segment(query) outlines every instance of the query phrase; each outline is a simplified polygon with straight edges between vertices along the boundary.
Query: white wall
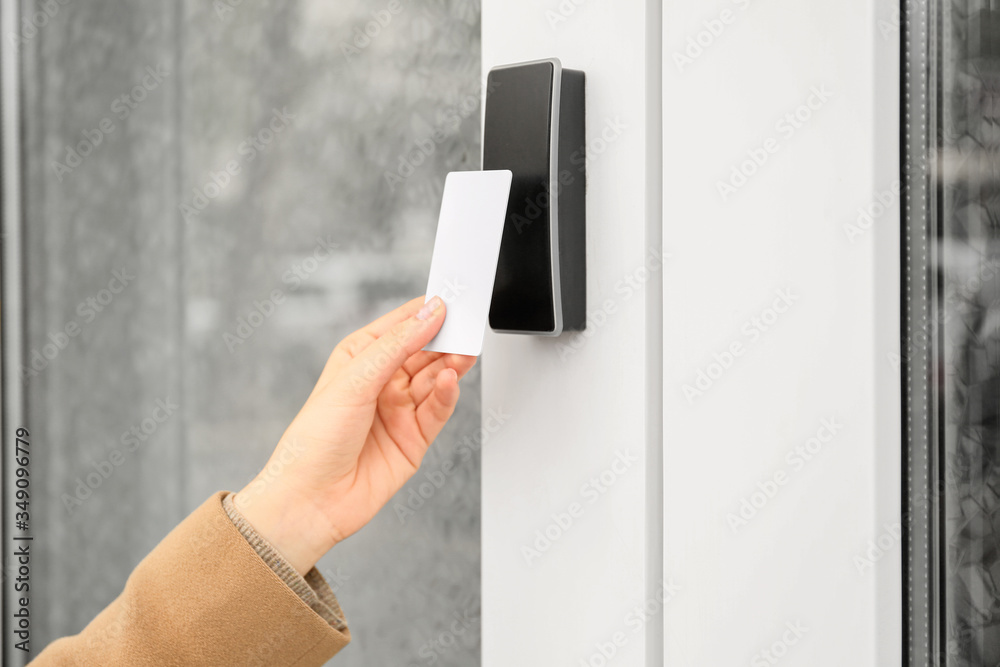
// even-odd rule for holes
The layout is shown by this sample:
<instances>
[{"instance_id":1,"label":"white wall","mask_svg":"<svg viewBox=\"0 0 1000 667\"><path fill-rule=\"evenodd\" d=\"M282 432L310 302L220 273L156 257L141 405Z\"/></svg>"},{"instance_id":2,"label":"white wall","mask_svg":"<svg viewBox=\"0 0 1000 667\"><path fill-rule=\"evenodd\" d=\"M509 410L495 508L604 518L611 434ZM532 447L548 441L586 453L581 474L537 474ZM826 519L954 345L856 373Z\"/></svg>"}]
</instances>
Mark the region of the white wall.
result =
<instances>
[{"instance_id":1,"label":"white wall","mask_svg":"<svg viewBox=\"0 0 1000 667\"><path fill-rule=\"evenodd\" d=\"M900 664L900 543L882 525L899 522L899 378L887 355L898 346L898 197L890 192L898 177L898 32L889 2L867 0L821 3L790 0L668 0L664 4L664 246L674 255L665 273L664 442L665 572L684 588L665 616L666 665L774 665L760 652L776 642L795 640L774 648L780 664L819 666ZM755 149L776 149L741 188L724 200L716 186ZM743 351L701 395L690 400L682 390L734 342ZM785 458L833 417L844 427L803 465ZM817 86L833 92L794 133L775 124L807 102ZM726 518L778 474L778 481L756 514L734 530ZM752 318L764 315L780 290L792 290L796 302L754 339ZM890 205L867 231L850 240L844 230L881 194ZM869 568L856 561L881 534L888 552ZM674 60L705 30L702 52L691 49L692 62ZM807 628L799 639L785 632L788 622Z\"/></svg>"},{"instance_id":2,"label":"white wall","mask_svg":"<svg viewBox=\"0 0 1000 667\"><path fill-rule=\"evenodd\" d=\"M501 410L510 416L487 440L483 453L483 664L487 667L577 665L616 642L614 665L644 665L648 626L629 611L647 598L646 489L647 407L647 332L658 330L659 322L646 319L648 287L656 278L644 266L659 266L647 245L646 163L660 148L647 145L645 1L483 0L483 63L486 71L495 65L558 56L566 67L587 71L588 138L595 140L607 130L608 144L597 143L589 172L588 219L588 310L596 317L585 337L565 335L556 340L488 334L483 360L483 416L490 427L489 410ZM548 528L560 536L536 557L525 557L521 547L535 547L536 531ZM551 516L567 513L575 502L580 507L571 527L562 532ZM616 480L603 491L588 481L603 474ZM620 452L635 460L611 473ZM619 136L610 128L624 126Z\"/></svg>"}]
</instances>

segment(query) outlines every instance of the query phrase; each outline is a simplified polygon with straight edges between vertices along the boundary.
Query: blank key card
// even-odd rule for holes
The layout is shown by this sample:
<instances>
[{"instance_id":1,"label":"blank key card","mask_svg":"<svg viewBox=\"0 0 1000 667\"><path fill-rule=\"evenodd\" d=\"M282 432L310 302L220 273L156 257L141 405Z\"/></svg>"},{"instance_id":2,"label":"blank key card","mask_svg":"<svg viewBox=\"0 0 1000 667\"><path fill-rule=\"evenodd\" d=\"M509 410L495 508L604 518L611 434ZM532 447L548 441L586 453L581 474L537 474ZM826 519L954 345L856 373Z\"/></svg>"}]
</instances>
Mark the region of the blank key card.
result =
<instances>
[{"instance_id":1,"label":"blank key card","mask_svg":"<svg viewBox=\"0 0 1000 667\"><path fill-rule=\"evenodd\" d=\"M475 172L451 172L446 180L425 300L439 295L447 305L447 316L440 332L424 349L431 351L477 356L481 353L489 312L513 173L506 170Z\"/></svg>"}]
</instances>

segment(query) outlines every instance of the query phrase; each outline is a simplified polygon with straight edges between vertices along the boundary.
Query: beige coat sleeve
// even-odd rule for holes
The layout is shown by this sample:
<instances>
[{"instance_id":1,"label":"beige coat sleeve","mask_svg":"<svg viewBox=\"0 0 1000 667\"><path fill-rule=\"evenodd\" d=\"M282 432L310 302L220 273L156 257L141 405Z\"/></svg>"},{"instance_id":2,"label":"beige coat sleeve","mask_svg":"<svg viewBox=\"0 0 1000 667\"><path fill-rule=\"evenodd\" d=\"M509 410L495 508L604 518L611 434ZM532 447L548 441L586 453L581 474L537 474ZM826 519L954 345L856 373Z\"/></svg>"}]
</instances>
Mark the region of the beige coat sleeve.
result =
<instances>
[{"instance_id":1,"label":"beige coat sleeve","mask_svg":"<svg viewBox=\"0 0 1000 667\"><path fill-rule=\"evenodd\" d=\"M249 666L321 666L350 641L348 629L336 630L299 597L257 554L226 514L222 502L225 492L218 492L173 530L132 572L121 595L96 617L80 634L54 641L31 663L32 667L101 665L106 666L230 665Z\"/></svg>"}]
</instances>

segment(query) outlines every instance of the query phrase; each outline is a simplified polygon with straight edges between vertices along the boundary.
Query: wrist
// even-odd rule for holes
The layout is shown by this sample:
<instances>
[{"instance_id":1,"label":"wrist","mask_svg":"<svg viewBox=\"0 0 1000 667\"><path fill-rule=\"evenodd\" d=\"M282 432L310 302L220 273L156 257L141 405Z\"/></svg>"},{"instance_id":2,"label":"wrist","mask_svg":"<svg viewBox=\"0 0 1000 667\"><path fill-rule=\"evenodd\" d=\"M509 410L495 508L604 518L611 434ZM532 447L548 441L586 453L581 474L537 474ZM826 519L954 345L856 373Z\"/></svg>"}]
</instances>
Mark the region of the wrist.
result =
<instances>
[{"instance_id":1,"label":"wrist","mask_svg":"<svg viewBox=\"0 0 1000 667\"><path fill-rule=\"evenodd\" d=\"M339 541L328 525L328 521L315 506L299 497L297 493L284 491L267 484L262 480L256 479L233 497L234 505L259 535L269 542L293 568L303 576Z\"/></svg>"}]
</instances>

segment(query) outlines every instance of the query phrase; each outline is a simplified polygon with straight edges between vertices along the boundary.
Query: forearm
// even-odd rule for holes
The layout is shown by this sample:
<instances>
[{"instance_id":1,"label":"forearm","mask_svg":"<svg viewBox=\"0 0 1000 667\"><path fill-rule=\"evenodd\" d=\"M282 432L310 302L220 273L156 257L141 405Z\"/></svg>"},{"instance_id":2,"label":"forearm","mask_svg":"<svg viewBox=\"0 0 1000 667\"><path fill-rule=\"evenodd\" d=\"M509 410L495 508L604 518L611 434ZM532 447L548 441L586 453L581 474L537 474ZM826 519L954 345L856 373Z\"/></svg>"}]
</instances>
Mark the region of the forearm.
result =
<instances>
[{"instance_id":1,"label":"forearm","mask_svg":"<svg viewBox=\"0 0 1000 667\"><path fill-rule=\"evenodd\" d=\"M34 660L33 665L106 665L110 667L144 665L270 665L321 666L351 639L334 599L310 585L318 603L325 605L332 622L326 620L267 564L226 513L221 491L201 506L168 535L133 571L122 593L79 634L55 641ZM314 583L319 574L309 573Z\"/></svg>"}]
</instances>

